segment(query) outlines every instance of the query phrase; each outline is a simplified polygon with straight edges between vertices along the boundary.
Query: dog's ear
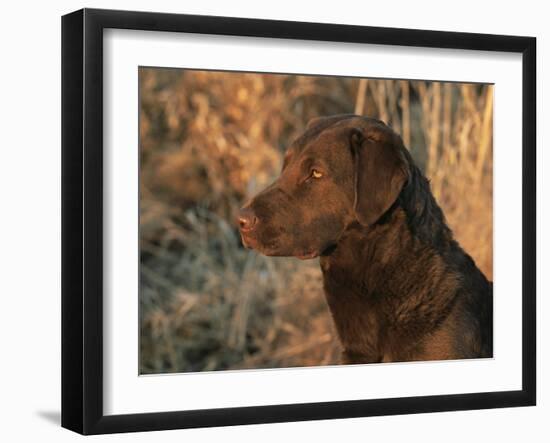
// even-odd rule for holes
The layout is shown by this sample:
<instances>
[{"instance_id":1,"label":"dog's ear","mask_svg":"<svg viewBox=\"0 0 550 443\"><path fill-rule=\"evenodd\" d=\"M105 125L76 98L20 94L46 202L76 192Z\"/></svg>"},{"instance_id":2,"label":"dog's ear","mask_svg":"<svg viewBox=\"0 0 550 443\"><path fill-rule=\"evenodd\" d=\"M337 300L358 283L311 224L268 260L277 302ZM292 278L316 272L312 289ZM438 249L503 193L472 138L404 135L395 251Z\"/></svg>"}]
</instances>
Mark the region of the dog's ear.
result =
<instances>
[{"instance_id":1,"label":"dog's ear","mask_svg":"<svg viewBox=\"0 0 550 443\"><path fill-rule=\"evenodd\" d=\"M372 137L365 133L365 130L353 128L351 135L351 147L355 172L355 193L354 208L357 218L362 225L369 226L375 223L391 206L395 202L408 179L408 167L404 157L396 144L402 144L400 137Z\"/></svg>"}]
</instances>

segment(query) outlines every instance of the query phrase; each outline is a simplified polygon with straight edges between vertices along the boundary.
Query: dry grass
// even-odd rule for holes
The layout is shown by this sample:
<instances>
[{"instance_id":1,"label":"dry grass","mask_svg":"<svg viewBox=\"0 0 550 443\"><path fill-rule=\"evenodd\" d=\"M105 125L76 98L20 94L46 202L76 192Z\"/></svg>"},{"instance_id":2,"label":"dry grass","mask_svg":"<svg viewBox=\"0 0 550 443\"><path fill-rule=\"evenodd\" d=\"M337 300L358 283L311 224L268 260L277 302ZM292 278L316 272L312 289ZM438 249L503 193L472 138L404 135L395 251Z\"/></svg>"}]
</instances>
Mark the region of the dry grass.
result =
<instances>
[{"instance_id":1,"label":"dry grass","mask_svg":"<svg viewBox=\"0 0 550 443\"><path fill-rule=\"evenodd\" d=\"M418 163L428 172L435 192L458 239L488 276L492 277L492 90L491 86L278 75L243 74L144 68L140 70L140 240L141 256L140 279L140 365L142 373L174 372L335 364L339 353L329 313L324 300L318 260L302 262L291 258L267 258L242 248L233 220L235 212L244 200L272 181L278 174L285 148L304 128L309 119L321 115L356 112L383 119L400 132Z\"/></svg>"}]
</instances>

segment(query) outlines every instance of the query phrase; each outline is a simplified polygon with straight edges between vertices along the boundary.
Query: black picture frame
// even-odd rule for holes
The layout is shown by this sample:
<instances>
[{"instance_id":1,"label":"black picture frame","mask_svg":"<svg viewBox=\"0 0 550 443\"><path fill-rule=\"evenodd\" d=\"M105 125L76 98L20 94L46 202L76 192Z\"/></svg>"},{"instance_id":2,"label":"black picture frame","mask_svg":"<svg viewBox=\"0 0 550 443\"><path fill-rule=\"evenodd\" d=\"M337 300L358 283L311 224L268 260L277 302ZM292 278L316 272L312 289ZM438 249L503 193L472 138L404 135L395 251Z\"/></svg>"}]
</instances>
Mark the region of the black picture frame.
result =
<instances>
[{"instance_id":1,"label":"black picture frame","mask_svg":"<svg viewBox=\"0 0 550 443\"><path fill-rule=\"evenodd\" d=\"M293 421L524 406L536 405L536 120L536 38L525 37L310 23L157 13L83 9L64 16L62 20L62 426L83 434L94 434ZM103 415L103 344L102 340L103 314L103 84L103 30L108 28L307 40L508 52L522 54L523 78L522 159L523 206L522 259L522 390L510 391L281 405L118 415Z\"/></svg>"}]
</instances>

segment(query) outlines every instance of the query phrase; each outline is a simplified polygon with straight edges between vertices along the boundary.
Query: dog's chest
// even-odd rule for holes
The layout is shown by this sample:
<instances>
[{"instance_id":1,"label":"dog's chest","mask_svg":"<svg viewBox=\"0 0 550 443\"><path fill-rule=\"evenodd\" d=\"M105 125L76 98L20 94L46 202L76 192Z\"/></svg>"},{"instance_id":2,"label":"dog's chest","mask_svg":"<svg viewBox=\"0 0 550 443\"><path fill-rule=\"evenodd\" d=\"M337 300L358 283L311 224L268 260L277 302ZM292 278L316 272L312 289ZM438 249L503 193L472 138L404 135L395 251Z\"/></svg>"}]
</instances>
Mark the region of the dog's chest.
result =
<instances>
[{"instance_id":1,"label":"dog's chest","mask_svg":"<svg viewBox=\"0 0 550 443\"><path fill-rule=\"evenodd\" d=\"M340 269L333 269L329 272L323 270L325 296L328 304L341 342L346 352L350 352L356 354L377 356L380 352L383 324L383 316L380 305L368 294L368 290L360 281L356 281Z\"/></svg>"}]
</instances>

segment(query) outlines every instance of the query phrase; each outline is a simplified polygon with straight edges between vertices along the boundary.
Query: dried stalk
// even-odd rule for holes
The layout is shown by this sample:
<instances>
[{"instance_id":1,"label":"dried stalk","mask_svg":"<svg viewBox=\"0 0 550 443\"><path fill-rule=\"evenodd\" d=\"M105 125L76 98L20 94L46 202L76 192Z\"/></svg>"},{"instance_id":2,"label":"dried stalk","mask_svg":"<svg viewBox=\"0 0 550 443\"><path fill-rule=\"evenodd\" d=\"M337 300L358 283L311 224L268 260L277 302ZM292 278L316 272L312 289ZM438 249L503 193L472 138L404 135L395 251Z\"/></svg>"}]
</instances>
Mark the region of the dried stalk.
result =
<instances>
[{"instance_id":1,"label":"dried stalk","mask_svg":"<svg viewBox=\"0 0 550 443\"><path fill-rule=\"evenodd\" d=\"M439 138L440 124L441 102L441 84L436 82L432 86L432 97L431 104L429 137L428 154L428 176L432 176L435 175L438 168L438 156Z\"/></svg>"},{"instance_id":2,"label":"dried stalk","mask_svg":"<svg viewBox=\"0 0 550 443\"><path fill-rule=\"evenodd\" d=\"M485 95L485 107L483 115L483 121L479 149L476 166L476 172L475 177L476 183L480 183L483 176L483 169L486 162L486 158L492 138L492 125L493 103L493 90L492 86L488 86Z\"/></svg>"},{"instance_id":3,"label":"dried stalk","mask_svg":"<svg viewBox=\"0 0 550 443\"><path fill-rule=\"evenodd\" d=\"M368 81L367 79L360 79L359 81L357 94L356 98L355 109L355 114L358 115L363 115L366 96L367 85Z\"/></svg>"},{"instance_id":4,"label":"dried stalk","mask_svg":"<svg viewBox=\"0 0 550 443\"><path fill-rule=\"evenodd\" d=\"M403 140L406 147L410 149L411 138L410 125L410 114L409 81L400 81L401 93L401 97L400 104L402 111Z\"/></svg>"}]
</instances>

